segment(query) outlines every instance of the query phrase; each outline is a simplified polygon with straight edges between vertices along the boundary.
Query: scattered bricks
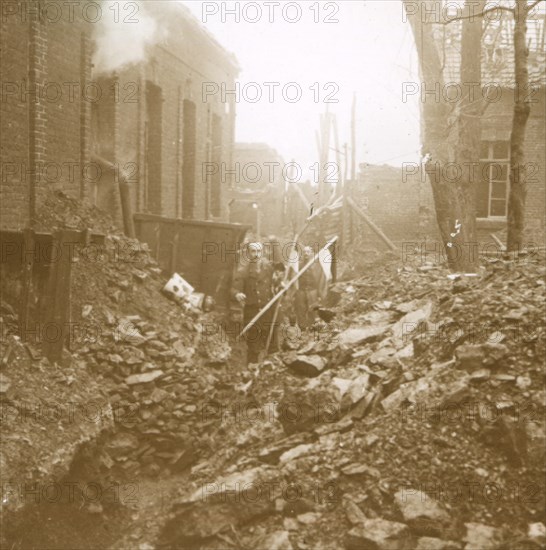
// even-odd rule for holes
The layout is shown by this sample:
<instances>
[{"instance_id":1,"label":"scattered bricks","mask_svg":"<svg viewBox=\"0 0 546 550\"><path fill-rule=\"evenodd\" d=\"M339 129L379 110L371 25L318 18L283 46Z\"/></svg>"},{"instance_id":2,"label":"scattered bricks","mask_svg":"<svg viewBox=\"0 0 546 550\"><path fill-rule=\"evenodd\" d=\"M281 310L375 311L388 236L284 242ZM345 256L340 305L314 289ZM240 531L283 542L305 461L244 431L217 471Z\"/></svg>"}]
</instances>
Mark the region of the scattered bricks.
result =
<instances>
[{"instance_id":1,"label":"scattered bricks","mask_svg":"<svg viewBox=\"0 0 546 550\"><path fill-rule=\"evenodd\" d=\"M326 367L326 361L321 357L317 355L298 355L295 359L288 363L288 367L297 374L309 377L314 377L319 375Z\"/></svg>"},{"instance_id":2,"label":"scattered bricks","mask_svg":"<svg viewBox=\"0 0 546 550\"><path fill-rule=\"evenodd\" d=\"M479 370L483 365L483 361L485 357L484 351L481 345L464 344L455 349L455 355L461 368L468 371Z\"/></svg>"},{"instance_id":3,"label":"scattered bricks","mask_svg":"<svg viewBox=\"0 0 546 550\"><path fill-rule=\"evenodd\" d=\"M264 462L270 464L277 464L280 456L287 451L303 443L305 437L301 434L295 434L295 435L282 439L277 443L261 450L259 454L259 459Z\"/></svg>"},{"instance_id":4,"label":"scattered bricks","mask_svg":"<svg viewBox=\"0 0 546 550\"><path fill-rule=\"evenodd\" d=\"M376 469L368 466L364 464L360 464L352 463L342 468L341 471L344 475L352 477L353 476L367 476L372 478L379 479L380 477L380 472Z\"/></svg>"},{"instance_id":5,"label":"scattered bricks","mask_svg":"<svg viewBox=\"0 0 546 550\"><path fill-rule=\"evenodd\" d=\"M350 499L347 495L344 495L343 504L345 513L349 522L353 525L358 525L363 523L367 519L365 515L357 504Z\"/></svg>"},{"instance_id":6,"label":"scattered bricks","mask_svg":"<svg viewBox=\"0 0 546 550\"><path fill-rule=\"evenodd\" d=\"M133 271L133 276L138 282L143 283L148 279L148 274L142 271L135 269Z\"/></svg>"},{"instance_id":7,"label":"scattered bricks","mask_svg":"<svg viewBox=\"0 0 546 550\"><path fill-rule=\"evenodd\" d=\"M425 493L421 491L413 489L404 489L396 493L394 497L395 501L403 516L404 520L411 528L415 533L425 536L439 536L443 532L450 521L450 516L440 505L437 501Z\"/></svg>"},{"instance_id":8,"label":"scattered bricks","mask_svg":"<svg viewBox=\"0 0 546 550\"><path fill-rule=\"evenodd\" d=\"M107 443L105 447L109 455L119 458L135 450L138 446L138 440L136 436L126 432L117 432Z\"/></svg>"},{"instance_id":9,"label":"scattered bricks","mask_svg":"<svg viewBox=\"0 0 546 550\"><path fill-rule=\"evenodd\" d=\"M466 530L466 534L463 540L466 542L464 550L492 550L497 549L501 541L501 538L499 530L493 527L478 523L469 522L471 523L465 523Z\"/></svg>"},{"instance_id":10,"label":"scattered bricks","mask_svg":"<svg viewBox=\"0 0 546 550\"><path fill-rule=\"evenodd\" d=\"M415 550L460 550L461 546L460 544L454 541L447 540L442 540L438 538L428 537L422 537L417 540L417 545Z\"/></svg>"},{"instance_id":11,"label":"scattered bricks","mask_svg":"<svg viewBox=\"0 0 546 550\"><path fill-rule=\"evenodd\" d=\"M409 530L407 526L401 523L379 519L367 519L362 523L349 531L346 538L346 548L349 550L354 550L366 548L377 550L405 550L412 547L408 544L408 538Z\"/></svg>"},{"instance_id":12,"label":"scattered bricks","mask_svg":"<svg viewBox=\"0 0 546 550\"><path fill-rule=\"evenodd\" d=\"M0 394L4 394L8 392L8 391L11 386L11 382L9 378L5 375L2 373L0 373Z\"/></svg>"},{"instance_id":13,"label":"scattered bricks","mask_svg":"<svg viewBox=\"0 0 546 550\"><path fill-rule=\"evenodd\" d=\"M530 524L529 523L527 536L530 539L537 542L538 544L542 544L546 543L546 526L541 522L538 522Z\"/></svg>"},{"instance_id":14,"label":"scattered bricks","mask_svg":"<svg viewBox=\"0 0 546 550\"><path fill-rule=\"evenodd\" d=\"M485 354L484 363L487 366L491 366L495 365L498 369L498 363L507 356L509 351L507 346L503 344L494 342L488 342L483 344L484 356Z\"/></svg>"},{"instance_id":15,"label":"scattered bricks","mask_svg":"<svg viewBox=\"0 0 546 550\"><path fill-rule=\"evenodd\" d=\"M151 401L155 403L158 403L170 396L169 392L159 388L154 388L154 389L151 395Z\"/></svg>"},{"instance_id":16,"label":"scattered bricks","mask_svg":"<svg viewBox=\"0 0 546 550\"><path fill-rule=\"evenodd\" d=\"M163 376L164 372L161 370L154 370L152 371L141 374L129 376L125 381L127 385L145 384L152 382L157 379Z\"/></svg>"},{"instance_id":17,"label":"scattered bricks","mask_svg":"<svg viewBox=\"0 0 546 550\"><path fill-rule=\"evenodd\" d=\"M357 346L377 339L384 334L390 329L390 325L377 325L368 327L352 328L347 329L339 334L338 337L339 346L343 349L347 350Z\"/></svg>"}]
</instances>

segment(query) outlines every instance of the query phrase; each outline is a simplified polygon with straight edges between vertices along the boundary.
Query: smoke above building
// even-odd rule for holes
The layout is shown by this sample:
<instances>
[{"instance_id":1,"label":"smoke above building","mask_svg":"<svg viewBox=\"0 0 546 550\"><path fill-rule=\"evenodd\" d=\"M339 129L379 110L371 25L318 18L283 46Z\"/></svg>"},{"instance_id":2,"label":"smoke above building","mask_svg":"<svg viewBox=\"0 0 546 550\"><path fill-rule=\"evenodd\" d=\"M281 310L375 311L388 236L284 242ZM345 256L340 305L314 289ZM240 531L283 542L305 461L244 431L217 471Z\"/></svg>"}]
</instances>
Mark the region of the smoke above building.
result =
<instances>
[{"instance_id":1,"label":"smoke above building","mask_svg":"<svg viewBox=\"0 0 546 550\"><path fill-rule=\"evenodd\" d=\"M146 9L145 2L123 0L119 1L103 0L101 4L102 14L100 19L94 26L95 51L93 57L94 71L96 75L105 75L122 69L127 66L138 63L145 60L148 48L161 40L163 34L157 21Z\"/></svg>"}]
</instances>

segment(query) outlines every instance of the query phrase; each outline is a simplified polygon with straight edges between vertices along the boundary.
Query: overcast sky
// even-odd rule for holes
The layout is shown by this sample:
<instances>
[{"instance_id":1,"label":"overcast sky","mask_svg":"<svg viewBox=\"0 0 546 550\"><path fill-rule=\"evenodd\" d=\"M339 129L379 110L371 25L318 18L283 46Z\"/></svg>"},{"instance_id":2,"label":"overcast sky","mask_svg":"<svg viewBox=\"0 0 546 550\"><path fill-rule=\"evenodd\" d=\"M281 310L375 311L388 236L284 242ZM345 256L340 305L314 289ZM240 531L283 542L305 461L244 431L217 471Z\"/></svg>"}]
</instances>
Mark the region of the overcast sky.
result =
<instances>
[{"instance_id":1,"label":"overcast sky","mask_svg":"<svg viewBox=\"0 0 546 550\"><path fill-rule=\"evenodd\" d=\"M239 79L241 87L253 81L262 85L263 99L255 104L245 100L243 94L237 108L236 140L247 142L265 142L276 148L287 162L293 158L303 165L310 165L318 160L315 133L318 128L320 113L325 111L328 93L340 103L329 103L329 110L337 115L341 143L350 142L350 112L353 92L357 93L357 162L383 163L400 166L403 161L417 161L419 157L419 117L417 101L402 102L402 82L418 81L416 56L409 24L403 21L401 0L391 0L320 2L300 1L301 19L294 23L287 22L282 15L283 2L273 11L274 21L269 23L270 9L261 1L262 12L261 19L255 6L243 7L247 2L240 2L240 21L225 13L225 8L234 9L236 2L205 2L193 0L184 2L222 45L235 54L242 69ZM290 82L295 82L301 87L302 97L296 104L284 101L281 87ZM280 82L280 86L274 90L274 102L270 103L264 82ZM299 11L294 6L286 11L287 18L296 19ZM254 99L256 87L246 87L248 98ZM319 82L320 96L316 104L317 93L309 88ZM293 99L298 90L293 87L285 90ZM338 20L328 24L325 20Z\"/></svg>"}]
</instances>

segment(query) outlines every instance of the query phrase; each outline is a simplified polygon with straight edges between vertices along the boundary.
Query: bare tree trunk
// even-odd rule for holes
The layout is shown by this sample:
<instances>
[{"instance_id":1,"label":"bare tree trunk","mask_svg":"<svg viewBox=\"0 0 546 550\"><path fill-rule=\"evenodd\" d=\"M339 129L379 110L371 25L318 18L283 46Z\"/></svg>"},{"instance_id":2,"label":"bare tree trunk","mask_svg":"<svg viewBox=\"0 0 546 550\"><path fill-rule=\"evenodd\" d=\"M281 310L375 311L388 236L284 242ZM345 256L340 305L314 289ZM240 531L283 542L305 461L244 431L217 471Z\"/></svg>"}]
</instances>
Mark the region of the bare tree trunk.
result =
<instances>
[{"instance_id":1,"label":"bare tree trunk","mask_svg":"<svg viewBox=\"0 0 546 550\"><path fill-rule=\"evenodd\" d=\"M460 185L455 189L459 195L456 202L460 207L460 232L455 242L461 244L463 248L465 270L474 271L479 261L476 238L476 187L477 183L472 167L478 166L480 154L481 128L481 112L482 108L481 95L475 92L476 88L481 90L481 77L482 69L481 60L482 32L483 26L481 17L474 17L462 20L461 56L460 79L463 95L458 105L457 121L458 129L456 147L456 161L461 177ZM480 13L485 7L485 0L480 0L478 9ZM469 7L469 0L464 4Z\"/></svg>"},{"instance_id":2,"label":"bare tree trunk","mask_svg":"<svg viewBox=\"0 0 546 550\"><path fill-rule=\"evenodd\" d=\"M510 186L507 227L508 231L507 244L508 251L519 251L523 245L525 204L527 192L525 182L524 147L526 125L530 113L528 64L527 60L528 54L526 43L526 22L528 11L526 0L516 0L514 15L515 20L514 35L515 77L515 102L510 143Z\"/></svg>"},{"instance_id":3,"label":"bare tree trunk","mask_svg":"<svg viewBox=\"0 0 546 550\"><path fill-rule=\"evenodd\" d=\"M429 159L425 167L431 184L438 225L450 268L460 272L476 272L478 265L475 243L475 193L469 165L461 163L474 161L479 151L479 106L470 94L470 87L454 114L443 99L444 83L442 64L434 34L434 26L429 22L423 22L422 13L434 13L434 0L421 0L419 12L409 9L407 13L417 48L422 86L431 91L439 88L441 95L427 94L421 104L422 121L421 126L423 155ZM480 60L482 24L479 20L465 20L462 42L461 79L467 83L481 81L481 65ZM460 176L447 178L450 162L458 169ZM406 7L416 3L403 0Z\"/></svg>"}]
</instances>

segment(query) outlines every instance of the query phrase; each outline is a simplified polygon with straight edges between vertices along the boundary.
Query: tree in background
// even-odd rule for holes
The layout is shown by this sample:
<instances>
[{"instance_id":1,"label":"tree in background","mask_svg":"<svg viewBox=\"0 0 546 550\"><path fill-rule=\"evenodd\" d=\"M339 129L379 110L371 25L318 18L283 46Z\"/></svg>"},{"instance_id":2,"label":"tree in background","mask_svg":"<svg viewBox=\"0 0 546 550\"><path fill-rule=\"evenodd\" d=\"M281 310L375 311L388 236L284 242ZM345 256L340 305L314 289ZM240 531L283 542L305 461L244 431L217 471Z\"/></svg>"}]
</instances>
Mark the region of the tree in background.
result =
<instances>
[{"instance_id":1,"label":"tree in background","mask_svg":"<svg viewBox=\"0 0 546 550\"><path fill-rule=\"evenodd\" d=\"M443 90L444 82L443 42L435 32L438 26L461 20L460 79L464 93L453 109L445 101L437 101L435 96L427 95L421 104L422 118L422 150L435 204L437 220L450 267L457 271L476 271L478 264L476 233L475 179L471 171L464 168L476 165L479 161L481 125L479 121L487 106L472 96L470 84L481 83L481 64L483 15L495 11L507 12L514 17L515 102L510 143L510 189L508 203L508 232L507 247L509 251L520 250L523 243L525 202L526 198L524 152L525 130L530 111L528 52L526 41L526 21L531 10L542 1L515 0L515 5L497 5L486 9L484 0L476 1L466 0L462 16L439 22L437 15L437 2L430 0L413 1L403 0L417 48L422 85L431 90L438 86ZM445 179L447 163L453 163L461 169L462 177L453 182Z\"/></svg>"},{"instance_id":2,"label":"tree in background","mask_svg":"<svg viewBox=\"0 0 546 550\"><path fill-rule=\"evenodd\" d=\"M449 264L452 270L462 272L476 272L478 265L478 253L471 244L476 242L476 216L474 178L470 167L479 161L480 117L480 103L474 99L475 91L471 86L461 86L462 96L455 106L439 99L437 94L426 94L421 102L422 124L422 149L426 170L432 189L437 221ZM437 13L434 0L422 0L418 3L403 0L417 48L422 86L427 90L444 90L444 62L442 53L443 43L437 36ZM462 18L461 53L460 58L460 79L462 83L481 83L481 56L475 53L481 51L482 21L480 17ZM459 169L460 177L450 177L449 166L466 167L465 171ZM483 10L484 0L480 0L479 12ZM472 1L472 10L477 5Z\"/></svg>"}]
</instances>

